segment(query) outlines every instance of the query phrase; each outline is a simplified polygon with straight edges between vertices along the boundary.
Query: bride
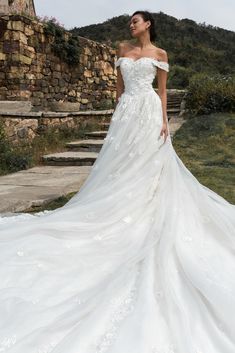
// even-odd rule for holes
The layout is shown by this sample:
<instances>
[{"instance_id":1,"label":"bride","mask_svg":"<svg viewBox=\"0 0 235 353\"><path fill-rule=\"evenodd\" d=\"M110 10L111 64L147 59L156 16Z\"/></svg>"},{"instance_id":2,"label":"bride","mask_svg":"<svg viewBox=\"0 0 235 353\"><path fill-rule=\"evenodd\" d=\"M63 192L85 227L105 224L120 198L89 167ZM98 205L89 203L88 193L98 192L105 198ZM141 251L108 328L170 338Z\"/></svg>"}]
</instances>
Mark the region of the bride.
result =
<instances>
[{"instance_id":1,"label":"bride","mask_svg":"<svg viewBox=\"0 0 235 353\"><path fill-rule=\"evenodd\" d=\"M82 188L64 206L52 211L39 212L33 215L20 213L0 216L0 352L15 353L227 353L235 353L235 211L234 206L198 181L185 166L174 150L169 133L166 111L166 83L169 67L166 51L151 44L154 39L154 20L148 11L137 11L131 16L130 29L133 37L137 39L135 45L121 43L115 64L117 69L117 101L105 142ZM159 94L154 91L152 83L157 73Z\"/></svg>"}]
</instances>

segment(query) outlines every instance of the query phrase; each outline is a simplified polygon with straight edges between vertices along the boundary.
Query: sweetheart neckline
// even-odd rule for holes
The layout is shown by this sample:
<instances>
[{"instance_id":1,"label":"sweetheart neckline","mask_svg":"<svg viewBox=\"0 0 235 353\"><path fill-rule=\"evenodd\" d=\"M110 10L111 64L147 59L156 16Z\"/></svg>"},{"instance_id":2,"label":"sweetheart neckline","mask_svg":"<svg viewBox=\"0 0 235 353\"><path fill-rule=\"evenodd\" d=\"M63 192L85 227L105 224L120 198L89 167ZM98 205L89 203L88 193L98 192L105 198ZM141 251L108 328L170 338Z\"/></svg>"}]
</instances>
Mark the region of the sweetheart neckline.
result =
<instances>
[{"instance_id":1,"label":"sweetheart neckline","mask_svg":"<svg viewBox=\"0 0 235 353\"><path fill-rule=\"evenodd\" d=\"M167 62L159 60L155 58L146 56L141 57L137 59L133 59L135 58L120 56L122 57L117 58L120 59L124 59L122 58L127 59L129 59L133 61L134 62L140 61L138 60L145 58L146 60L146 58L148 59L155 60L155 61L163 63L168 64Z\"/></svg>"}]
</instances>

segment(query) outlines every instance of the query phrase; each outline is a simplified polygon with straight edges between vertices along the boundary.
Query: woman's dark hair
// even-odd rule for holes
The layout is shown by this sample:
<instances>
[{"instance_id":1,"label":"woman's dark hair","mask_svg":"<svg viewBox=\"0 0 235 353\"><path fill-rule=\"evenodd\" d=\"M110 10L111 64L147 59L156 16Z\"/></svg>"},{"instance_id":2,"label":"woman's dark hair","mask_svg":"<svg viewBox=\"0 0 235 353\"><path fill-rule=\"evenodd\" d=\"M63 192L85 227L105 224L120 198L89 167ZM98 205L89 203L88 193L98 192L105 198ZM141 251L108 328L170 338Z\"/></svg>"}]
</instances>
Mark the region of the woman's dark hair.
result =
<instances>
[{"instance_id":1,"label":"woman's dark hair","mask_svg":"<svg viewBox=\"0 0 235 353\"><path fill-rule=\"evenodd\" d=\"M152 22L151 23L150 28L150 41L154 41L156 40L155 23L154 19L152 15L149 11L136 11L132 14L131 18L132 17L137 14L141 15L145 22L148 21Z\"/></svg>"}]
</instances>

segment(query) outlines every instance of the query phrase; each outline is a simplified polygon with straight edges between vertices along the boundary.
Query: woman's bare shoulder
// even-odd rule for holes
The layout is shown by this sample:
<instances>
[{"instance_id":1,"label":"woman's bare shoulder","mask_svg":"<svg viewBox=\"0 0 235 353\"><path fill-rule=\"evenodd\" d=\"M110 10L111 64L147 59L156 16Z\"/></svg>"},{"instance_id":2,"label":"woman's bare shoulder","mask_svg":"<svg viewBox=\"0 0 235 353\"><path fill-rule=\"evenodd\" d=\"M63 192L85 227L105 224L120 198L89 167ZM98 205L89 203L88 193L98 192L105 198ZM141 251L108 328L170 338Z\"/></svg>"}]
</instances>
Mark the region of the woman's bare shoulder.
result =
<instances>
[{"instance_id":1,"label":"woman's bare shoulder","mask_svg":"<svg viewBox=\"0 0 235 353\"><path fill-rule=\"evenodd\" d=\"M127 41L123 41L118 44L118 48L117 53L118 57L123 56L125 56L125 53L129 51L133 46L128 42Z\"/></svg>"},{"instance_id":2,"label":"woman's bare shoulder","mask_svg":"<svg viewBox=\"0 0 235 353\"><path fill-rule=\"evenodd\" d=\"M162 61L168 62L168 58L167 51L162 48L154 46L154 51L156 59L158 59Z\"/></svg>"}]
</instances>

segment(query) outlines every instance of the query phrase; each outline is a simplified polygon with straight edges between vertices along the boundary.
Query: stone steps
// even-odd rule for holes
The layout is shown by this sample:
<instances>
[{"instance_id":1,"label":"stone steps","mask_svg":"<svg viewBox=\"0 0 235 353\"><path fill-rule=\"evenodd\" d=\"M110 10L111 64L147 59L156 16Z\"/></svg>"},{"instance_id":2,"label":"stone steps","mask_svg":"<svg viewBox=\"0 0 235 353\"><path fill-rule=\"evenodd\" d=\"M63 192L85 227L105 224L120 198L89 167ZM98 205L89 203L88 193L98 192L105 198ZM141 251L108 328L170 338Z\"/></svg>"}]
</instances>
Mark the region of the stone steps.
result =
<instances>
[{"instance_id":1,"label":"stone steps","mask_svg":"<svg viewBox=\"0 0 235 353\"><path fill-rule=\"evenodd\" d=\"M179 113L180 112L180 108L175 107L173 108L167 109L167 113L171 113L169 114L175 113Z\"/></svg>"},{"instance_id":2,"label":"stone steps","mask_svg":"<svg viewBox=\"0 0 235 353\"><path fill-rule=\"evenodd\" d=\"M180 107L181 103L181 99L180 101L174 102L167 102L167 108L170 107L168 108L173 107L175 108L176 107Z\"/></svg>"},{"instance_id":3,"label":"stone steps","mask_svg":"<svg viewBox=\"0 0 235 353\"><path fill-rule=\"evenodd\" d=\"M94 152L89 152L73 151L75 152L65 151L67 152L62 152L45 155L42 158L43 161L45 165L56 166L92 166L95 161L98 155L98 153Z\"/></svg>"},{"instance_id":4,"label":"stone steps","mask_svg":"<svg viewBox=\"0 0 235 353\"><path fill-rule=\"evenodd\" d=\"M100 122L99 125L103 127L109 127L110 123L111 122Z\"/></svg>"},{"instance_id":5,"label":"stone steps","mask_svg":"<svg viewBox=\"0 0 235 353\"><path fill-rule=\"evenodd\" d=\"M68 151L64 152L45 155L42 158L44 164L54 166L79 166L92 165L95 161L102 147L104 142L104 138L106 137L110 123L111 122L99 122L100 130L92 131L85 133L85 139L73 141L65 144ZM176 130L181 126L182 122L178 117L180 112L180 107L183 95L184 94L177 94L171 95L168 97L167 108L167 113L169 120L171 132L171 136L173 136Z\"/></svg>"},{"instance_id":6,"label":"stone steps","mask_svg":"<svg viewBox=\"0 0 235 353\"><path fill-rule=\"evenodd\" d=\"M108 130L99 130L101 131L97 131L87 132L85 135L90 138L95 139L102 139L106 137L107 131Z\"/></svg>"},{"instance_id":7,"label":"stone steps","mask_svg":"<svg viewBox=\"0 0 235 353\"><path fill-rule=\"evenodd\" d=\"M66 147L71 151L78 151L95 152L99 152L103 145L104 141L103 139L86 139L82 140L79 140L67 143L66 142Z\"/></svg>"}]
</instances>

